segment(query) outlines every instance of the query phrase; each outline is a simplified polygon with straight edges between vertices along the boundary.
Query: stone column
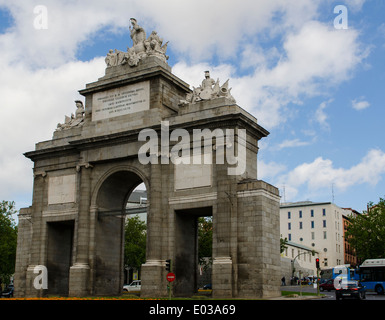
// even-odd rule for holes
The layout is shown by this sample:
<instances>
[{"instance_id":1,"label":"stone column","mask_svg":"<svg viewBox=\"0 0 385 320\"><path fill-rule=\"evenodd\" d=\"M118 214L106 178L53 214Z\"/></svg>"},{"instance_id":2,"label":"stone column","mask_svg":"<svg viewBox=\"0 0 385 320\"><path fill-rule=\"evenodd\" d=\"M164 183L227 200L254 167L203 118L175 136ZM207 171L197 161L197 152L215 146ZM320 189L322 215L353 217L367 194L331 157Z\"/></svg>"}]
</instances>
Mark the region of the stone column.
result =
<instances>
[{"instance_id":1,"label":"stone column","mask_svg":"<svg viewBox=\"0 0 385 320\"><path fill-rule=\"evenodd\" d=\"M217 186L217 201L216 212L213 213L213 258L212 275L213 297L218 298L228 298L233 297L233 290L234 274L233 269L236 264L236 235L234 239L232 236L232 214L236 213L236 201L233 200L235 193L236 183L235 176L229 176L227 170L228 165L220 165L216 164ZM232 245L231 241L235 241ZM233 249L235 247L235 253Z\"/></svg>"},{"instance_id":2,"label":"stone column","mask_svg":"<svg viewBox=\"0 0 385 320\"><path fill-rule=\"evenodd\" d=\"M42 237L42 211L47 201L46 193L47 195L46 180L46 172L34 172L33 201L31 212L32 234L29 250L30 248L30 259L29 264L26 270L25 295L27 297L41 297L46 293L41 289L36 289L34 286L34 279L39 275L34 273L34 270L37 265L45 265L42 255L42 251L44 243Z\"/></svg>"},{"instance_id":3,"label":"stone column","mask_svg":"<svg viewBox=\"0 0 385 320\"><path fill-rule=\"evenodd\" d=\"M147 217L147 239L146 262L141 268L141 276L142 280L141 297L162 296L167 296L166 287L162 283L162 272L164 268L164 260L162 260L162 234L165 231L158 227L162 225L162 193L161 164L151 164L151 177L149 194L150 196L150 204Z\"/></svg>"},{"instance_id":4,"label":"stone column","mask_svg":"<svg viewBox=\"0 0 385 320\"><path fill-rule=\"evenodd\" d=\"M69 296L84 296L89 294L90 290L90 268L89 263L90 229L90 208L91 188L90 184L91 170L92 166L87 163L76 166L80 179L80 188L79 192L80 196L79 201L79 209L77 223L77 234L76 253L74 263L70 268L69 287Z\"/></svg>"}]
</instances>

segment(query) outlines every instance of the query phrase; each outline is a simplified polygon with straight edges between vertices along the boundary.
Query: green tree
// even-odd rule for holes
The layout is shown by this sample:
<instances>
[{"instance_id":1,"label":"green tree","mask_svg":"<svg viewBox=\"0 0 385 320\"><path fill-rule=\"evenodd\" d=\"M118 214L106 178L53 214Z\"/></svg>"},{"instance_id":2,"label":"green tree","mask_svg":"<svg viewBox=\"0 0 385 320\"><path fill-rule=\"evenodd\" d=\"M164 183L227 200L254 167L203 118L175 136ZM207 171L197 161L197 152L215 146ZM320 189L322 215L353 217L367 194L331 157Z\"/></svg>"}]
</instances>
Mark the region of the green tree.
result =
<instances>
[{"instance_id":1,"label":"green tree","mask_svg":"<svg viewBox=\"0 0 385 320\"><path fill-rule=\"evenodd\" d=\"M287 247L287 242L288 242L287 238L284 239L280 238L280 253L283 253Z\"/></svg>"},{"instance_id":2,"label":"green tree","mask_svg":"<svg viewBox=\"0 0 385 320\"><path fill-rule=\"evenodd\" d=\"M361 260L380 258L385 258L385 200L381 198L380 199L379 203L374 206L372 202L368 204L368 211L361 215L357 215L357 217L350 218L350 223L348 224L345 236L349 244L355 249L357 257Z\"/></svg>"},{"instance_id":3,"label":"green tree","mask_svg":"<svg viewBox=\"0 0 385 320\"><path fill-rule=\"evenodd\" d=\"M5 201L0 202L0 283L2 282L8 284L11 276L15 271L16 250L17 242L17 227L13 217L14 214L16 214L15 206L15 202Z\"/></svg>"},{"instance_id":4,"label":"green tree","mask_svg":"<svg viewBox=\"0 0 385 320\"><path fill-rule=\"evenodd\" d=\"M142 264L145 263L146 257L146 223L139 219L139 216L135 216L127 219L125 226L125 233L124 256L124 263L126 267L139 270Z\"/></svg>"},{"instance_id":5,"label":"green tree","mask_svg":"<svg viewBox=\"0 0 385 320\"><path fill-rule=\"evenodd\" d=\"M212 254L213 226L212 217L199 217L198 220L198 255L199 263L204 266L202 267L206 270L209 266L211 262ZM204 258L208 258L206 257L210 258L208 263Z\"/></svg>"}]
</instances>

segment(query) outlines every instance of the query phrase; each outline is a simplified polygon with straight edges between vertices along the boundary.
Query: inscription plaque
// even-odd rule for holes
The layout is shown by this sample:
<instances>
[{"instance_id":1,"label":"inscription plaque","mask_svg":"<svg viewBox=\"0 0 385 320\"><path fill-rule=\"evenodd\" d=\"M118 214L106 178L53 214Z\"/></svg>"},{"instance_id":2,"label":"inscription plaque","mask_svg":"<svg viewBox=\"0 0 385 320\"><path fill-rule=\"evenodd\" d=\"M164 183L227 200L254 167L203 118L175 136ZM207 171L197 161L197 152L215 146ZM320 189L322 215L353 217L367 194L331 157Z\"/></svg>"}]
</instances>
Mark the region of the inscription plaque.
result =
<instances>
[{"instance_id":1,"label":"inscription plaque","mask_svg":"<svg viewBox=\"0 0 385 320\"><path fill-rule=\"evenodd\" d=\"M101 92L95 93L92 99L92 121L94 121L111 118L146 110L149 110L149 99L150 85L149 81L146 81Z\"/></svg>"},{"instance_id":2,"label":"inscription plaque","mask_svg":"<svg viewBox=\"0 0 385 320\"><path fill-rule=\"evenodd\" d=\"M74 175L69 175L53 177L49 177L48 188L48 204L59 204L75 202L76 192L76 175L72 174Z\"/></svg>"}]
</instances>

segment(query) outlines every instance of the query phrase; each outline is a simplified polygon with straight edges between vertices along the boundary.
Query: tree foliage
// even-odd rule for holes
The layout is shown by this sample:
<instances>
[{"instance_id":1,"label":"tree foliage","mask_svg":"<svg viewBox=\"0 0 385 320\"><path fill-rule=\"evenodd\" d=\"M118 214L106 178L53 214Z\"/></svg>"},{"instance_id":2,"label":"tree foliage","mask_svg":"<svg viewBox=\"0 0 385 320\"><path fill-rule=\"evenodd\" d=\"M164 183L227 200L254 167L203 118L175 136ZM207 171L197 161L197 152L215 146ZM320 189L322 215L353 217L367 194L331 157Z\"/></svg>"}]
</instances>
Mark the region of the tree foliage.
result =
<instances>
[{"instance_id":1,"label":"tree foliage","mask_svg":"<svg viewBox=\"0 0 385 320\"><path fill-rule=\"evenodd\" d=\"M135 269L139 270L142 264L145 263L146 257L146 223L139 219L139 215L126 219L125 230L124 258L124 263L126 267Z\"/></svg>"},{"instance_id":2,"label":"tree foliage","mask_svg":"<svg viewBox=\"0 0 385 320\"><path fill-rule=\"evenodd\" d=\"M15 206L15 202L5 201L0 202L0 281L7 283L10 277L15 271L16 250L17 242L17 227L13 217L14 214L16 214Z\"/></svg>"},{"instance_id":3,"label":"tree foliage","mask_svg":"<svg viewBox=\"0 0 385 320\"><path fill-rule=\"evenodd\" d=\"M287 238L283 239L284 238L280 238L280 253L282 253L286 250L284 249L287 249L287 245L288 241Z\"/></svg>"},{"instance_id":4,"label":"tree foliage","mask_svg":"<svg viewBox=\"0 0 385 320\"><path fill-rule=\"evenodd\" d=\"M372 202L368 204L368 211L361 215L351 218L345 234L345 236L349 244L355 249L357 257L361 260L381 258L385 258L385 200L381 198L380 199L379 203L374 206Z\"/></svg>"},{"instance_id":5,"label":"tree foliage","mask_svg":"<svg viewBox=\"0 0 385 320\"><path fill-rule=\"evenodd\" d=\"M208 268L211 262L212 258L213 226L212 217L199 217L198 220L198 259L200 264L203 265L204 269ZM209 258L209 261L205 260L205 258Z\"/></svg>"}]
</instances>

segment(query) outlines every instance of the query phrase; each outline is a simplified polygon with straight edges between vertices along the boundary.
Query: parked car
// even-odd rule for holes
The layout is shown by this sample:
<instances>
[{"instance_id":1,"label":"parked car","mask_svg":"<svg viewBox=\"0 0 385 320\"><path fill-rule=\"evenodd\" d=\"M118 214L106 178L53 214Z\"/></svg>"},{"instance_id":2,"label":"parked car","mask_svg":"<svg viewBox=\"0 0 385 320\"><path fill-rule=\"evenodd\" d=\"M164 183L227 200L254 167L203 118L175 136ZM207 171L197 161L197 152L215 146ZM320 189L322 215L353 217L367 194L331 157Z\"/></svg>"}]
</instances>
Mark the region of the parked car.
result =
<instances>
[{"instance_id":1,"label":"parked car","mask_svg":"<svg viewBox=\"0 0 385 320\"><path fill-rule=\"evenodd\" d=\"M336 284L336 300L338 300L346 298L350 298L365 299L366 297L366 290L364 286L358 281L343 281L337 286Z\"/></svg>"},{"instance_id":2,"label":"parked car","mask_svg":"<svg viewBox=\"0 0 385 320\"><path fill-rule=\"evenodd\" d=\"M133 281L131 284L127 285L124 285L123 287L123 291L125 292L140 291L141 289L141 280L137 280Z\"/></svg>"},{"instance_id":3,"label":"parked car","mask_svg":"<svg viewBox=\"0 0 385 320\"><path fill-rule=\"evenodd\" d=\"M2 291L1 296L2 297L9 297L7 298L13 297L14 290L14 286L13 285L9 285Z\"/></svg>"},{"instance_id":4,"label":"parked car","mask_svg":"<svg viewBox=\"0 0 385 320\"><path fill-rule=\"evenodd\" d=\"M328 291L335 290L334 284L334 280L332 279L330 279L325 282L319 285L319 287L320 291L324 291L326 290Z\"/></svg>"}]
</instances>

